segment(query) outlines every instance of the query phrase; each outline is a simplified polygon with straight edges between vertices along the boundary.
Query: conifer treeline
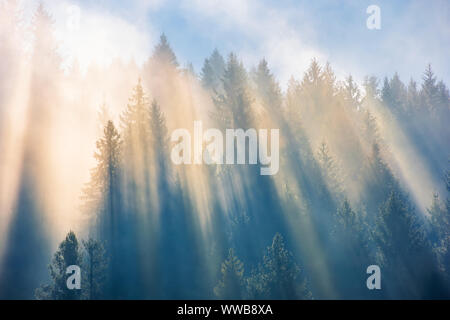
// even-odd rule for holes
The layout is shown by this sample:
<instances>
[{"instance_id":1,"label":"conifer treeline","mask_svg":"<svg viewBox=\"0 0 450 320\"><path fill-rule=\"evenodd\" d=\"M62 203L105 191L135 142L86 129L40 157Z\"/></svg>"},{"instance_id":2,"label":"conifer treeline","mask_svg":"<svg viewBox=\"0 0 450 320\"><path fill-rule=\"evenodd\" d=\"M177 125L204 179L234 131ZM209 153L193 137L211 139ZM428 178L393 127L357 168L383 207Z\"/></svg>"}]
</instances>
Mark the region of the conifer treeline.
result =
<instances>
[{"instance_id":1,"label":"conifer treeline","mask_svg":"<svg viewBox=\"0 0 450 320\"><path fill-rule=\"evenodd\" d=\"M82 212L86 227L79 236L90 239L81 244L71 231L50 261L49 237L41 218L45 216L39 203L39 170L47 167L34 155L52 148L45 125L52 110L50 103L73 106L61 92L68 84L75 86L84 93L76 68L66 77L58 69L59 60L53 59L56 42L40 29L51 25L51 19L41 5L35 15L36 34L31 66L35 71L31 80L39 94L32 93L19 191L0 271L0 298L32 298L37 287L36 297L44 299L203 298L247 299L372 298L450 298L449 260L450 232L450 172L448 168L450 101L449 91L428 65L420 85L413 80L406 86L397 74L382 81L368 76L360 87L351 76L342 81L337 80L330 65L320 65L314 58L301 80L292 76L284 92L264 59L254 69L248 70L233 52L225 59L217 49L206 60L198 76L191 67L180 67L166 37L162 35L149 60L142 68L117 62L102 73L135 75L128 103L116 118L104 105L98 120L103 130L96 143L96 163L86 187L81 190ZM280 172L274 176L259 176L259 166L229 166L225 165L175 166L170 159L170 130L190 126L195 119L201 119L217 128L280 128ZM423 211L409 185L408 174L419 180L398 158L399 134L420 157L423 167L436 183L435 190L420 190L429 194L429 209ZM65 266L78 263L83 269L82 291L72 292L65 287ZM374 263L382 269L382 291L368 291L366 268ZM49 284L39 287L45 280L45 264L51 262ZM81 105L84 94L75 98ZM89 70L84 79L95 76ZM37 151L36 142L44 148ZM120 97L114 91L110 97Z\"/></svg>"}]
</instances>

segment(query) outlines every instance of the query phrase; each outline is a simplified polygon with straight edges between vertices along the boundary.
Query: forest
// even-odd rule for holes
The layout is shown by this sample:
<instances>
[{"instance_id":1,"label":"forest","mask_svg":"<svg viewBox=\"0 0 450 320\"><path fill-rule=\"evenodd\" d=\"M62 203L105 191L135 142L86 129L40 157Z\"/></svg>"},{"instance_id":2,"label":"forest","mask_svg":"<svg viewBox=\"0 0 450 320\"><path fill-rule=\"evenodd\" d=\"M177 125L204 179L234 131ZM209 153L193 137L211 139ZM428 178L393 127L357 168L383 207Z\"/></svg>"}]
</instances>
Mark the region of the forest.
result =
<instances>
[{"instance_id":1,"label":"forest","mask_svg":"<svg viewBox=\"0 0 450 320\"><path fill-rule=\"evenodd\" d=\"M92 64L84 72L75 60L63 70L52 18L42 4L33 14L31 25L24 27L22 14L13 1L0 2L0 236L0 299L429 299L450 299L450 92L431 63L423 66L423 77L404 83L394 69L383 80L370 75L358 84L351 75L339 80L329 63L321 63L313 56L305 74L294 73L286 85L279 83L264 58L255 66L245 66L237 53L206 52L202 70L194 70L192 63L181 64L164 33L144 64L119 60L103 67ZM274 175L260 175L263 164L177 165L170 160L171 132L181 127L190 130L194 121L202 121L205 128L232 129L279 129L279 171ZM80 265L82 278L80 291L66 288L67 266ZM377 264L381 271L381 290L368 290L366 268Z\"/></svg>"}]
</instances>

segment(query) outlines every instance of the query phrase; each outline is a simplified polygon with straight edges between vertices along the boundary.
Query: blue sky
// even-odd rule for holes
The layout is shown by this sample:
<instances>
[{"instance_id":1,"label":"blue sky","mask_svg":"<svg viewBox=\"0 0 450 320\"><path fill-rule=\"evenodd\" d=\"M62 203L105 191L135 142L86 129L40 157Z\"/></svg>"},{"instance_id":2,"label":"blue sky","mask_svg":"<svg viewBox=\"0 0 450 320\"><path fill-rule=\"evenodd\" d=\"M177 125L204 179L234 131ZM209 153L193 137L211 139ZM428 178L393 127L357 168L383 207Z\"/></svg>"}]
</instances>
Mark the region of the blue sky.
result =
<instances>
[{"instance_id":1,"label":"blue sky","mask_svg":"<svg viewBox=\"0 0 450 320\"><path fill-rule=\"evenodd\" d=\"M432 64L438 77L450 84L450 2L445 0L417 1L336 1L329 0L243 1L158 0L110 1L64 0L60 1L43 1L54 16L61 37L67 42L68 35L64 30L67 18L67 6L75 5L80 8L80 30L77 39L68 45L67 53L74 56L82 55L86 61L98 54L97 60L107 60L112 56L119 56L125 59L132 57L140 63L149 55L161 32L166 34L182 65L189 61L193 63L196 71L200 70L204 59L216 47L224 54L235 50L248 67L254 66L264 56L281 82L285 83L292 73L297 79L302 75L311 59L315 57L322 62L329 61L340 79L350 73L360 81L364 75L390 76L397 71L405 82L412 76L419 81L427 62ZM373 3L381 8L381 30L369 30L366 26L366 8ZM98 26L104 30L98 34L92 30ZM91 38L90 45L84 45L83 40ZM36 4L34 0L24 0L29 4ZM102 36L106 41L97 41Z\"/></svg>"}]
</instances>

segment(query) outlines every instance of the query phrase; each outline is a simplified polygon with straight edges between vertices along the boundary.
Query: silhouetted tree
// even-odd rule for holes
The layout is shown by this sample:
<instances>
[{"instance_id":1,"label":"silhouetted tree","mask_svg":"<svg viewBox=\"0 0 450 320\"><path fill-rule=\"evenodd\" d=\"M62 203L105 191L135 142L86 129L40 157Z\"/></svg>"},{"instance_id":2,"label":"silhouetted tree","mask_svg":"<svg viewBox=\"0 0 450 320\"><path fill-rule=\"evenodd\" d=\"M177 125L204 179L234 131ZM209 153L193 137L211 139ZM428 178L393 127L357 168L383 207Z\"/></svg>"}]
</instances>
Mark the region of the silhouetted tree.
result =
<instances>
[{"instance_id":1,"label":"silhouetted tree","mask_svg":"<svg viewBox=\"0 0 450 320\"><path fill-rule=\"evenodd\" d=\"M105 249L103 245L100 241L90 238L88 240L82 242L85 253L85 261L84 265L85 267L84 271L86 283L83 287L87 299L92 300L102 299L106 297L106 287L108 271L108 261Z\"/></svg>"},{"instance_id":2,"label":"silhouetted tree","mask_svg":"<svg viewBox=\"0 0 450 320\"><path fill-rule=\"evenodd\" d=\"M309 298L310 294L306 286L306 281L301 276L301 269L295 262L292 253L286 249L283 237L278 232L274 237L271 246L267 247L267 249L263 259L263 268L265 275L266 286L268 290L268 298L273 299L294 299Z\"/></svg>"},{"instance_id":3,"label":"silhouetted tree","mask_svg":"<svg viewBox=\"0 0 450 320\"><path fill-rule=\"evenodd\" d=\"M51 279L51 283L43 286L36 290L36 298L39 299L64 300L76 300L82 298L82 289L69 289L67 286L67 280L70 274L66 274L67 268L72 265L81 266L82 264L82 257L78 241L75 235L71 230L67 235L64 241L61 242L58 249L54 255L52 262L49 266Z\"/></svg>"}]
</instances>

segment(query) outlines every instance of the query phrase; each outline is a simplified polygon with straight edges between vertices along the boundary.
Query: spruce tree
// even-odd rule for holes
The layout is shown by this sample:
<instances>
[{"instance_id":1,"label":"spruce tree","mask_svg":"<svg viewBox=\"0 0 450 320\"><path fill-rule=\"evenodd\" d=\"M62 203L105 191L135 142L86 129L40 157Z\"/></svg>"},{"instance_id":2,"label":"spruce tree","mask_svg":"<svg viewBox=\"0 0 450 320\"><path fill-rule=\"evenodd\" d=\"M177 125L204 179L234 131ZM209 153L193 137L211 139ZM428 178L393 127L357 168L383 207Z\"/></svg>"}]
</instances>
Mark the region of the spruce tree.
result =
<instances>
[{"instance_id":1,"label":"spruce tree","mask_svg":"<svg viewBox=\"0 0 450 320\"><path fill-rule=\"evenodd\" d=\"M107 296L105 290L108 288L106 287L108 270L108 260L104 246L101 242L90 237L88 240L82 242L85 253L84 270L85 278L86 282L83 288L85 292L85 297L90 300L104 299Z\"/></svg>"},{"instance_id":2,"label":"spruce tree","mask_svg":"<svg viewBox=\"0 0 450 320\"><path fill-rule=\"evenodd\" d=\"M330 154L327 144L324 142L322 142L319 148L317 155L318 161L322 171L325 181L329 187L336 197L340 198L342 196L343 190L341 181L339 177L338 170L337 166L334 160Z\"/></svg>"},{"instance_id":3,"label":"spruce tree","mask_svg":"<svg viewBox=\"0 0 450 320\"><path fill-rule=\"evenodd\" d=\"M214 292L216 296L222 299L242 299L244 292L243 293L244 285L244 280L243 276L244 272L244 268L243 264L234 253L234 249L229 249L228 256L226 260L222 263L221 270L222 277L218 284L214 289Z\"/></svg>"},{"instance_id":4,"label":"spruce tree","mask_svg":"<svg viewBox=\"0 0 450 320\"><path fill-rule=\"evenodd\" d=\"M210 89L214 92L218 93L223 94L223 88L222 83L223 77L225 70L226 65L224 59L217 49L215 49L209 58L205 59L201 74L201 80L202 84L205 88Z\"/></svg>"},{"instance_id":5,"label":"spruce tree","mask_svg":"<svg viewBox=\"0 0 450 320\"><path fill-rule=\"evenodd\" d=\"M348 107L352 110L359 110L361 105L361 94L356 82L354 81L352 76L350 74L345 80L342 90L344 100Z\"/></svg>"},{"instance_id":6,"label":"spruce tree","mask_svg":"<svg viewBox=\"0 0 450 320\"><path fill-rule=\"evenodd\" d=\"M286 249L283 237L278 232L273 238L271 246L267 247L266 252L263 258L263 267L269 295L268 299L294 299L309 298L310 293L307 289L305 280L301 276L301 269L295 262L292 253Z\"/></svg>"},{"instance_id":7,"label":"spruce tree","mask_svg":"<svg viewBox=\"0 0 450 320\"><path fill-rule=\"evenodd\" d=\"M438 102L438 93L437 80L431 67L429 63L423 75L423 81L421 89L421 95L423 104L427 111L435 112L436 107Z\"/></svg>"},{"instance_id":8,"label":"spruce tree","mask_svg":"<svg viewBox=\"0 0 450 320\"><path fill-rule=\"evenodd\" d=\"M147 212L150 205L149 199L150 197L150 188L149 184L150 178L150 153L151 141L149 109L150 105L140 79L134 88L126 108L120 116L123 140L123 148L124 182L126 186L124 195L128 207L134 214Z\"/></svg>"},{"instance_id":9,"label":"spruce tree","mask_svg":"<svg viewBox=\"0 0 450 320\"><path fill-rule=\"evenodd\" d=\"M155 62L156 63L160 63L164 65L169 66L178 67L178 64L177 59L164 33L162 34L161 34L159 43L156 46L153 53L152 58Z\"/></svg>"},{"instance_id":10,"label":"spruce tree","mask_svg":"<svg viewBox=\"0 0 450 320\"><path fill-rule=\"evenodd\" d=\"M223 81L224 94L220 94L215 98L216 111L212 115L219 123L219 125L229 128L246 128L250 126L251 120L251 107L252 101L249 94L248 81L247 73L241 61L240 62L235 54L231 53L229 56L224 74Z\"/></svg>"},{"instance_id":11,"label":"spruce tree","mask_svg":"<svg viewBox=\"0 0 450 320\"><path fill-rule=\"evenodd\" d=\"M67 280L70 274L66 274L66 271L69 266L74 265L81 267L83 262L81 252L78 241L74 232L70 231L65 238L60 244L57 251L55 253L52 262L49 266L51 279L51 283L42 286L36 290L36 298L39 299L62 300L76 300L82 298L82 289L69 289L67 286Z\"/></svg>"},{"instance_id":12,"label":"spruce tree","mask_svg":"<svg viewBox=\"0 0 450 320\"><path fill-rule=\"evenodd\" d=\"M120 189L121 151L121 138L112 121L108 121L103 133L103 137L98 140L96 144L97 150L93 155L97 161L97 165L91 172L91 180L84 191L84 198L87 202L89 209L94 216L98 227L97 231L100 232L101 237L109 242L112 241L116 222L119 209L118 196Z\"/></svg>"},{"instance_id":13,"label":"spruce tree","mask_svg":"<svg viewBox=\"0 0 450 320\"><path fill-rule=\"evenodd\" d=\"M267 61L264 59L259 63L257 68L253 75L254 82L256 83L257 91L261 98L263 106L269 111L273 112L275 114L279 112L281 108L282 100L281 90L273 75L270 71L268 67Z\"/></svg>"}]
</instances>

